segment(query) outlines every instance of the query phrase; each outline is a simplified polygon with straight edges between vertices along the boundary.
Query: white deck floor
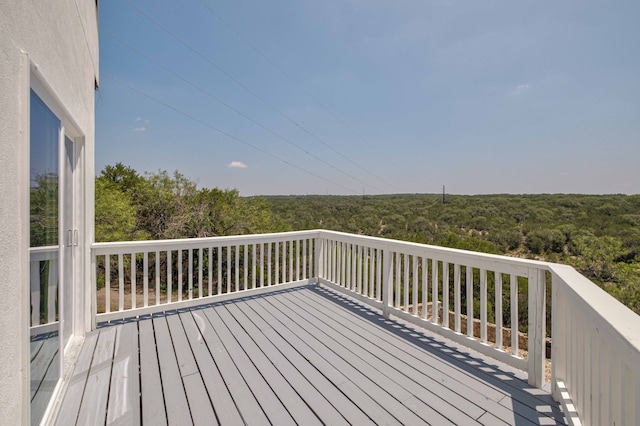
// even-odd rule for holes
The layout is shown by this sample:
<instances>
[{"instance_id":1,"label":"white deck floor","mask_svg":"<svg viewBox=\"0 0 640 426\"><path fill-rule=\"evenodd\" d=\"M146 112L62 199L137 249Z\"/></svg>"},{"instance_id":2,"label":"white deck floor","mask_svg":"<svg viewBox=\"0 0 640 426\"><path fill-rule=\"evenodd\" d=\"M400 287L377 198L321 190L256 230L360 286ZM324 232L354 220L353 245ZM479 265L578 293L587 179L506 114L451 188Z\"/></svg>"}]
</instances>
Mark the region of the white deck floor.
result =
<instances>
[{"instance_id":1,"label":"white deck floor","mask_svg":"<svg viewBox=\"0 0 640 426\"><path fill-rule=\"evenodd\" d=\"M563 424L563 414L547 392L527 386L525 374L400 321L386 320L376 312L322 287L303 286L256 297L241 299L104 326L87 336L57 420L60 425L81 424L223 424L367 424L498 425Z\"/></svg>"}]
</instances>

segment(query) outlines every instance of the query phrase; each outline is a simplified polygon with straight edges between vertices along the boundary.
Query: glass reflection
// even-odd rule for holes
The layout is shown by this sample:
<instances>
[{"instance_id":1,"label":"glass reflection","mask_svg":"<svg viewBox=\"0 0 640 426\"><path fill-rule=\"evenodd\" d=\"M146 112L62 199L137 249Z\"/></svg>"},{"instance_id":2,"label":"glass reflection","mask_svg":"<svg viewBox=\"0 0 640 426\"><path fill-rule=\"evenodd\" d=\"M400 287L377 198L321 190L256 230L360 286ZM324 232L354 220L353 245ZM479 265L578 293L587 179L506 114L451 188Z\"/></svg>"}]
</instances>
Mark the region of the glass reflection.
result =
<instances>
[{"instance_id":1,"label":"glass reflection","mask_svg":"<svg viewBox=\"0 0 640 426\"><path fill-rule=\"evenodd\" d=\"M60 375L58 320L58 255L59 251L58 232L58 196L59 165L58 158L60 130L60 121L55 115L35 93L31 90L30 101L30 253L31 327L31 341L30 345L31 357L31 424L39 424L48 404Z\"/></svg>"}]
</instances>

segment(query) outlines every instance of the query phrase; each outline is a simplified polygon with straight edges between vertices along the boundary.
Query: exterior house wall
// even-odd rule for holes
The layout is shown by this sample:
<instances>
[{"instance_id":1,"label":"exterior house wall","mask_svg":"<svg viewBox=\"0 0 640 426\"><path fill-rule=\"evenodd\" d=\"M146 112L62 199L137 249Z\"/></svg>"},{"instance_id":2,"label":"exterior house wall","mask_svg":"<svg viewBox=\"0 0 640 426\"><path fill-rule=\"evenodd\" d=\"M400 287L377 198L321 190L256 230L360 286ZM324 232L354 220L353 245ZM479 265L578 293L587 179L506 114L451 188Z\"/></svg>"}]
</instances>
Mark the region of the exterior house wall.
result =
<instances>
[{"instance_id":1,"label":"exterior house wall","mask_svg":"<svg viewBox=\"0 0 640 426\"><path fill-rule=\"evenodd\" d=\"M98 73L98 38L97 5L95 0L0 0L0 342L0 424L27 424L29 417L29 254L29 90L33 77L41 80L52 96L69 115L84 136L84 167L82 171L85 183L80 197L85 199L80 212L80 268L75 275L84 283L89 283L89 246L93 238L94 127L94 91ZM82 316L81 326L75 329L76 334L89 325L87 302L90 296L81 291L76 300L74 310Z\"/></svg>"}]
</instances>

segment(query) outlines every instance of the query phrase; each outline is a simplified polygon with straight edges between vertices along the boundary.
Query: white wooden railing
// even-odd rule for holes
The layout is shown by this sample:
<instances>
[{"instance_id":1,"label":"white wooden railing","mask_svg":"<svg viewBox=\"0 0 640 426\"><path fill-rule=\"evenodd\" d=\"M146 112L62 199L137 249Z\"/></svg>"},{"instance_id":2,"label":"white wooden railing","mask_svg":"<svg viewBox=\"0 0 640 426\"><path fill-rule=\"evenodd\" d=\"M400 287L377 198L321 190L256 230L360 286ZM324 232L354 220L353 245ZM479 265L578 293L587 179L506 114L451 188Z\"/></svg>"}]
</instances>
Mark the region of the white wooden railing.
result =
<instances>
[{"instance_id":1,"label":"white wooden railing","mask_svg":"<svg viewBox=\"0 0 640 426\"><path fill-rule=\"evenodd\" d=\"M551 322L551 386L554 397L564 404L569 421L580 419L585 424L638 424L640 420L640 318L569 266L328 231L315 231L198 239L94 244L93 248L94 282L100 288L95 304L97 321L105 321L179 308L307 283L318 283L339 291L380 310L387 317L392 315L433 331L473 349L528 372L529 384L539 387L545 386L545 355L547 351L547 324Z\"/></svg>"},{"instance_id":2,"label":"white wooden railing","mask_svg":"<svg viewBox=\"0 0 640 426\"><path fill-rule=\"evenodd\" d=\"M58 246L45 246L43 247L35 247L29 249L30 261L30 305L31 331L32 335L57 330L58 316L57 304L59 275L58 272Z\"/></svg>"},{"instance_id":3,"label":"white wooden railing","mask_svg":"<svg viewBox=\"0 0 640 426\"><path fill-rule=\"evenodd\" d=\"M192 239L111 243L98 243L93 245L93 268L99 289L96 293L95 313L97 321L105 321L190 306L222 299L244 296L260 292L267 288L289 286L309 282L314 275L314 244L317 233L293 232L288 233Z\"/></svg>"}]
</instances>

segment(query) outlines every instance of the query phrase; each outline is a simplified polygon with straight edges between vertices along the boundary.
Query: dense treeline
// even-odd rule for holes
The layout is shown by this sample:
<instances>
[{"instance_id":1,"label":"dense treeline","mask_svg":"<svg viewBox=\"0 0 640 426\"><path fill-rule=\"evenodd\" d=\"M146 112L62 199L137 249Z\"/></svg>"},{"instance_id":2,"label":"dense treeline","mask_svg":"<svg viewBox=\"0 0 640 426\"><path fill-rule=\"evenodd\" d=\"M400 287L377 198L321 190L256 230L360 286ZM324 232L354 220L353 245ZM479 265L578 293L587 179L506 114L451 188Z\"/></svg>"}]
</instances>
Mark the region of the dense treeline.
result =
<instances>
[{"instance_id":1,"label":"dense treeline","mask_svg":"<svg viewBox=\"0 0 640 426\"><path fill-rule=\"evenodd\" d=\"M321 228L499 254L570 264L640 314L640 196L612 195L486 195L472 196L448 195L444 204L441 195L408 195L354 196L296 196L267 198L274 214L293 229L306 229Z\"/></svg>"},{"instance_id":2,"label":"dense treeline","mask_svg":"<svg viewBox=\"0 0 640 426\"><path fill-rule=\"evenodd\" d=\"M163 171L141 174L119 163L114 166L107 166L96 180L96 241L105 241L199 237L300 230L320 228L506 255L538 259L569 264L600 285L636 312L640 314L640 196L610 195L514 195L448 196L443 204L441 195L321 196L280 196L243 198L234 190L198 188L196 184L177 172L171 175Z\"/></svg>"}]
</instances>

